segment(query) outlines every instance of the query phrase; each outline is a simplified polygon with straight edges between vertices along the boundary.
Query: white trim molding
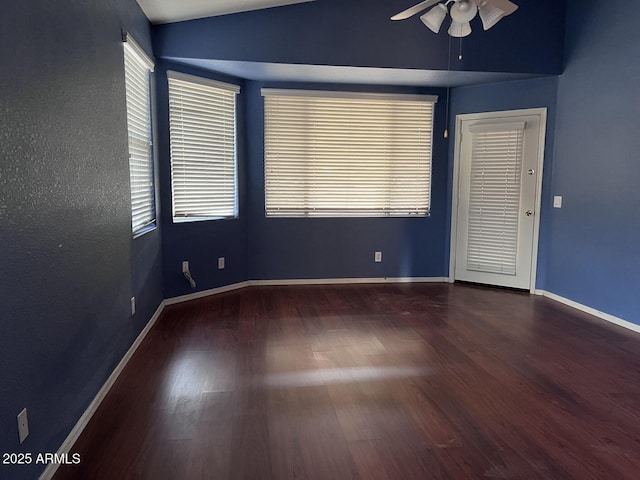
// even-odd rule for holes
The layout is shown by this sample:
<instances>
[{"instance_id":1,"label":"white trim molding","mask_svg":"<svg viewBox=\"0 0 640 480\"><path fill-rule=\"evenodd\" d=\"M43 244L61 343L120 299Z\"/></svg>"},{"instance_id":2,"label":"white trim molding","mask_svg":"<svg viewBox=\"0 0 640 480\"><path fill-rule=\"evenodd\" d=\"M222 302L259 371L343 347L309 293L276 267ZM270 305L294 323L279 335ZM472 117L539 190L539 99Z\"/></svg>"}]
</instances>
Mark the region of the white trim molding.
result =
<instances>
[{"instance_id":1,"label":"white trim molding","mask_svg":"<svg viewBox=\"0 0 640 480\"><path fill-rule=\"evenodd\" d=\"M58 455L69 453L81 434L120 375L148 333L153 327L166 306L180 303L254 286L341 285L372 284L444 283L450 283L454 281L453 277L378 277L374 278L347 278L256 280L245 281L203 291L171 298L163 300L150 320L130 347L94 398L58 450ZM537 289L533 293L543 296L627 329L640 333L640 325L636 324L597 310L544 290ZM55 463L50 463L40 476L38 480L51 480L55 474L59 465Z\"/></svg>"},{"instance_id":2,"label":"white trim molding","mask_svg":"<svg viewBox=\"0 0 640 480\"><path fill-rule=\"evenodd\" d=\"M103 385L60 447L57 452L57 455L68 454L93 416L124 369L148 333L155 324L165 307L165 301L162 301L147 324L134 341L128 350ZM54 462L49 464L39 477L39 480L49 480L53 478L60 464Z\"/></svg>"},{"instance_id":3,"label":"white trim molding","mask_svg":"<svg viewBox=\"0 0 640 480\"><path fill-rule=\"evenodd\" d=\"M180 296L170 298L165 300L164 302L166 306L185 302L202 298L227 292L245 288L251 285L251 282L247 281L237 283L228 285Z\"/></svg>"},{"instance_id":4,"label":"white trim molding","mask_svg":"<svg viewBox=\"0 0 640 480\"><path fill-rule=\"evenodd\" d=\"M553 293L543 290L536 290L534 294L540 295L568 306L606 321L640 334L640 325L636 324L615 316L569 299Z\"/></svg>"},{"instance_id":5,"label":"white trim molding","mask_svg":"<svg viewBox=\"0 0 640 480\"><path fill-rule=\"evenodd\" d=\"M259 280L250 280L215 288L203 291L170 298L164 301L165 305L172 305L218 294L254 286L285 286L308 285L330 285L363 284L400 283L444 283L450 280L446 277L375 277L373 278L326 278L304 279Z\"/></svg>"},{"instance_id":6,"label":"white trim molding","mask_svg":"<svg viewBox=\"0 0 640 480\"><path fill-rule=\"evenodd\" d=\"M537 275L537 267L542 199L542 187L545 153L547 122L547 107L502 111L497 111L463 114L456 115L454 142L454 158L451 197L451 213L449 259L449 276L455 280L455 272L456 258L459 184L461 148L461 130L463 121L484 120L493 120L498 121L504 118L528 116L539 116L540 128L538 139L537 178L535 201L535 215L534 219L530 282L529 292L534 295Z\"/></svg>"},{"instance_id":7,"label":"white trim molding","mask_svg":"<svg viewBox=\"0 0 640 480\"><path fill-rule=\"evenodd\" d=\"M441 277L400 277L384 278L349 278L315 279L265 280L255 280L245 281L216 288L163 300L147 324L138 336L105 382L58 450L56 454L60 455L69 453L108 393L148 333L154 326L166 306L171 305L254 286L279 286L312 285L368 284L397 283L434 283L447 282L449 278ZM52 480L59 466L57 463L50 463L40 476L38 480Z\"/></svg>"},{"instance_id":8,"label":"white trim molding","mask_svg":"<svg viewBox=\"0 0 640 480\"><path fill-rule=\"evenodd\" d=\"M334 285L357 284L371 284L394 283L442 283L448 280L444 277L377 277L373 278L343 278L309 279L262 280L253 280L249 282L251 286L284 286L307 285Z\"/></svg>"},{"instance_id":9,"label":"white trim molding","mask_svg":"<svg viewBox=\"0 0 640 480\"><path fill-rule=\"evenodd\" d=\"M404 94L382 93L344 91L322 90L307 90L262 88L261 93L262 97L273 96L327 98L362 99L399 101L421 101L433 103L437 103L438 99L438 95L414 94Z\"/></svg>"}]
</instances>

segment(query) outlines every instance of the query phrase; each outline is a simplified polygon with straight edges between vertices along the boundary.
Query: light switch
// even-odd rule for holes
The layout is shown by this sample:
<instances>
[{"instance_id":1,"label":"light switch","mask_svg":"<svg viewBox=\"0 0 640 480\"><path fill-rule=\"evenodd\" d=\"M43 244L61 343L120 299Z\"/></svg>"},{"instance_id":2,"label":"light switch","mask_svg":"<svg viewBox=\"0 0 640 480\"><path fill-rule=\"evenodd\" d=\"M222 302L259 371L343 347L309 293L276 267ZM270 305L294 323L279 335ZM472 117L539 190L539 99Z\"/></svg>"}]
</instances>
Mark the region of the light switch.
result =
<instances>
[{"instance_id":1,"label":"light switch","mask_svg":"<svg viewBox=\"0 0 640 480\"><path fill-rule=\"evenodd\" d=\"M562 208L562 196L554 196L553 203L553 207L556 208Z\"/></svg>"}]
</instances>

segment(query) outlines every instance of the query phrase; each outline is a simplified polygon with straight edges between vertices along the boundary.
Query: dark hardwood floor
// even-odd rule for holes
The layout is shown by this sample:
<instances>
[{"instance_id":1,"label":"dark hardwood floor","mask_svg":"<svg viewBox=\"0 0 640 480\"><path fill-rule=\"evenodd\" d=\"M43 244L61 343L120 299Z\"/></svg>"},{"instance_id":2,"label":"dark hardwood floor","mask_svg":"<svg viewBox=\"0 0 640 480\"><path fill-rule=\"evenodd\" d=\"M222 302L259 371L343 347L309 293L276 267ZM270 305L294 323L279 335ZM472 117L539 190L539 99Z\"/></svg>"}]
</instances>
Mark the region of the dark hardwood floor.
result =
<instances>
[{"instance_id":1,"label":"dark hardwood floor","mask_svg":"<svg viewBox=\"0 0 640 480\"><path fill-rule=\"evenodd\" d=\"M253 287L167 308L128 365L72 450L81 454L81 465L60 467L55 479L476 479L639 479L640 473L640 336L543 298L515 292L463 285L401 285L284 287Z\"/></svg>"}]
</instances>

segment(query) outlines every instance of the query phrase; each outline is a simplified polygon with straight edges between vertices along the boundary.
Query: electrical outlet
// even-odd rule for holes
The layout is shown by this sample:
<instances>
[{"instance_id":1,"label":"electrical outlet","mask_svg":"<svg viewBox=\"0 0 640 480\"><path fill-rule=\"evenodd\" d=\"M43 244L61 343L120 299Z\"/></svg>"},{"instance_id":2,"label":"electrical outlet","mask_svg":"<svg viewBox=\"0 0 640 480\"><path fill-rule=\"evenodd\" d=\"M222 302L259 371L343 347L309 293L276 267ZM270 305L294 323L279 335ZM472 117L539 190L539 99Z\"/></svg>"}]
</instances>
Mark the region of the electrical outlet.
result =
<instances>
[{"instance_id":1,"label":"electrical outlet","mask_svg":"<svg viewBox=\"0 0 640 480\"><path fill-rule=\"evenodd\" d=\"M221 270L225 268L225 257L219 257L218 260L218 270L219 268Z\"/></svg>"},{"instance_id":2,"label":"electrical outlet","mask_svg":"<svg viewBox=\"0 0 640 480\"><path fill-rule=\"evenodd\" d=\"M377 250L374 254L374 259L375 263L381 263L382 261L382 252L378 251Z\"/></svg>"},{"instance_id":3,"label":"electrical outlet","mask_svg":"<svg viewBox=\"0 0 640 480\"><path fill-rule=\"evenodd\" d=\"M182 272L185 273L189 272L189 261L183 261L182 264Z\"/></svg>"},{"instance_id":4,"label":"electrical outlet","mask_svg":"<svg viewBox=\"0 0 640 480\"><path fill-rule=\"evenodd\" d=\"M553 207L556 208L562 208L562 203L563 197L561 196L554 196L553 199Z\"/></svg>"},{"instance_id":5,"label":"electrical outlet","mask_svg":"<svg viewBox=\"0 0 640 480\"><path fill-rule=\"evenodd\" d=\"M131 297L131 316L134 316L136 312L136 297L134 296L135 297Z\"/></svg>"},{"instance_id":6,"label":"electrical outlet","mask_svg":"<svg viewBox=\"0 0 640 480\"><path fill-rule=\"evenodd\" d=\"M29 434L28 420L27 413L27 409L25 408L18 414L17 418L19 438L20 444L22 444Z\"/></svg>"}]
</instances>

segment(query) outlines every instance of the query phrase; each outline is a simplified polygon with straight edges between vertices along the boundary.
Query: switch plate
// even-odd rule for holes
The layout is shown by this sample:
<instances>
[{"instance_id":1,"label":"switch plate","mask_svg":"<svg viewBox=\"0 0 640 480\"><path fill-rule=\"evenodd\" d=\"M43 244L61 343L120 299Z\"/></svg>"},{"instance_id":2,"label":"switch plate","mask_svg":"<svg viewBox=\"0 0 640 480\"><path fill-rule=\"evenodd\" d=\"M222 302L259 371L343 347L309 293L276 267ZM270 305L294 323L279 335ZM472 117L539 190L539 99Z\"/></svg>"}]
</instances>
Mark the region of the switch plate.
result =
<instances>
[{"instance_id":1,"label":"switch plate","mask_svg":"<svg viewBox=\"0 0 640 480\"><path fill-rule=\"evenodd\" d=\"M221 270L225 268L225 257L219 257L218 260L218 269Z\"/></svg>"},{"instance_id":2,"label":"switch plate","mask_svg":"<svg viewBox=\"0 0 640 480\"><path fill-rule=\"evenodd\" d=\"M377 263L381 263L382 261L382 252L378 251L377 250L374 254L374 262Z\"/></svg>"},{"instance_id":3,"label":"switch plate","mask_svg":"<svg viewBox=\"0 0 640 480\"><path fill-rule=\"evenodd\" d=\"M17 416L18 427L19 439L21 445L29 434L28 420L27 413L27 409L25 408Z\"/></svg>"},{"instance_id":4,"label":"switch plate","mask_svg":"<svg viewBox=\"0 0 640 480\"><path fill-rule=\"evenodd\" d=\"M134 296L135 297L131 297L131 316L134 316L136 312L136 297Z\"/></svg>"},{"instance_id":5,"label":"switch plate","mask_svg":"<svg viewBox=\"0 0 640 480\"><path fill-rule=\"evenodd\" d=\"M182 272L185 273L189 272L189 261L183 261L182 264Z\"/></svg>"},{"instance_id":6,"label":"switch plate","mask_svg":"<svg viewBox=\"0 0 640 480\"><path fill-rule=\"evenodd\" d=\"M561 196L554 196L553 201L553 207L556 208L562 208L562 203L563 197Z\"/></svg>"}]
</instances>

